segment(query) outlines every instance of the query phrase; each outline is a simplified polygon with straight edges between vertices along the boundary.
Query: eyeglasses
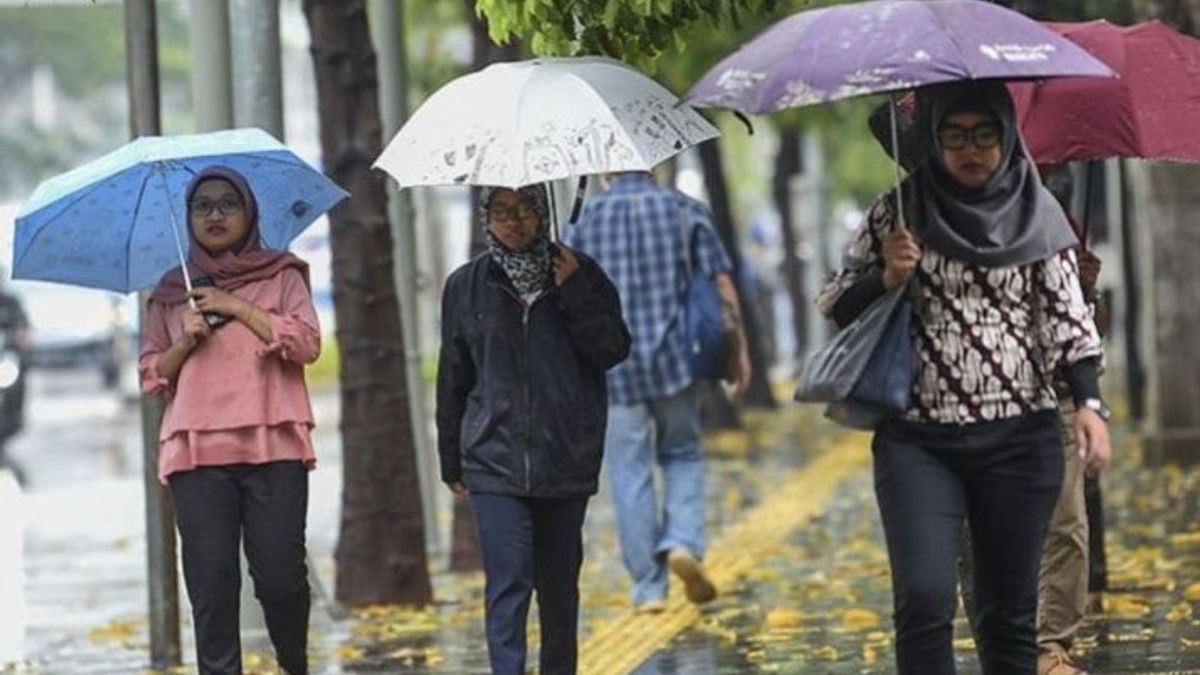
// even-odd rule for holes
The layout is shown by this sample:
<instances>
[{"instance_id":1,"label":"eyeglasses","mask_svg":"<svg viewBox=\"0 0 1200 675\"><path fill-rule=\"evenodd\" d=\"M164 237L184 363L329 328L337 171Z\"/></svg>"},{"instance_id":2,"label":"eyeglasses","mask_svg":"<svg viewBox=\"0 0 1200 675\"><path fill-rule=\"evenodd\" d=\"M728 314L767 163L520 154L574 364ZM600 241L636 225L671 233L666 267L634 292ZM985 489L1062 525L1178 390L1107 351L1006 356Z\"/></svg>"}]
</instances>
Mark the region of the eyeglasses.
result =
<instances>
[{"instance_id":1,"label":"eyeglasses","mask_svg":"<svg viewBox=\"0 0 1200 675\"><path fill-rule=\"evenodd\" d=\"M211 215L215 209L223 216L233 216L240 212L243 208L242 202L238 199L232 197L223 199L219 201L212 201L205 199L196 200L191 202L190 209L193 215L201 218L205 218Z\"/></svg>"},{"instance_id":2,"label":"eyeglasses","mask_svg":"<svg viewBox=\"0 0 1200 675\"><path fill-rule=\"evenodd\" d=\"M988 150L1000 144L1002 137L1002 132L999 126L993 123L983 123L968 129L957 125L946 125L938 130L937 135L940 147L945 150L957 151L965 148L968 142L981 150Z\"/></svg>"},{"instance_id":3,"label":"eyeglasses","mask_svg":"<svg viewBox=\"0 0 1200 675\"><path fill-rule=\"evenodd\" d=\"M522 203L512 207L495 206L488 209L488 217L490 220L503 221L515 220L520 221L524 221L537 216L537 211L532 207L526 204Z\"/></svg>"}]
</instances>

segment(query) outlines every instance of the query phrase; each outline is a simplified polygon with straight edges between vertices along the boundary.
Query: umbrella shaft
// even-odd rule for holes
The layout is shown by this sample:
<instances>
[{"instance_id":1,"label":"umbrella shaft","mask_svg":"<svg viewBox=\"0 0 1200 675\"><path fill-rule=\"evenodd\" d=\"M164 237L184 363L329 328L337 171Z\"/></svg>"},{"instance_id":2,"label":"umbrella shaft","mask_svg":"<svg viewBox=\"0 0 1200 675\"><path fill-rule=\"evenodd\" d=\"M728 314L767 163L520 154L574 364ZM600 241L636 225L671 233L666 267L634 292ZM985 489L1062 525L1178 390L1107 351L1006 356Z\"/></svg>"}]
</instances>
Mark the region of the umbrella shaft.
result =
<instances>
[{"instance_id":1,"label":"umbrella shaft","mask_svg":"<svg viewBox=\"0 0 1200 675\"><path fill-rule=\"evenodd\" d=\"M898 223L904 216L903 196L901 186L900 155L899 136L896 100L889 101L891 140L893 155L896 159L893 163L895 173L896 185L897 221Z\"/></svg>"}]
</instances>

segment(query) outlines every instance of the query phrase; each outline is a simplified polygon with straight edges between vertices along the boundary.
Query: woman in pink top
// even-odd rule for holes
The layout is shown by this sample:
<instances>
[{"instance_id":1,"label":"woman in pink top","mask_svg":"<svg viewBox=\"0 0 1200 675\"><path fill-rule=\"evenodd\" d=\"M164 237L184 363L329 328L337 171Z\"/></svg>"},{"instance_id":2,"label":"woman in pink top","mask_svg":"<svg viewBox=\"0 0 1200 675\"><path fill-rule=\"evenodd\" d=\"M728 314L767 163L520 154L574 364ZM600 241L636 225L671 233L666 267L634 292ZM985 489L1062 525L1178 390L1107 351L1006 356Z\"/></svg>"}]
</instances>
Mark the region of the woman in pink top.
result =
<instances>
[{"instance_id":1,"label":"woman in pink top","mask_svg":"<svg viewBox=\"0 0 1200 675\"><path fill-rule=\"evenodd\" d=\"M238 624L240 579L239 547L243 537L250 570L280 666L291 675L307 674L306 643L310 598L306 567L305 530L309 470L316 463L310 436L313 420L302 368L315 359L319 350L319 330L308 283L307 264L289 253L264 249L260 243L257 202L245 178L231 169L216 166L194 177L186 193L190 240L188 268L196 290L188 294L180 268L165 275L151 295L139 363L142 391L166 398L159 443L158 476L172 489L181 539L185 580L192 606L200 674L237 674L242 672Z\"/></svg>"}]
</instances>

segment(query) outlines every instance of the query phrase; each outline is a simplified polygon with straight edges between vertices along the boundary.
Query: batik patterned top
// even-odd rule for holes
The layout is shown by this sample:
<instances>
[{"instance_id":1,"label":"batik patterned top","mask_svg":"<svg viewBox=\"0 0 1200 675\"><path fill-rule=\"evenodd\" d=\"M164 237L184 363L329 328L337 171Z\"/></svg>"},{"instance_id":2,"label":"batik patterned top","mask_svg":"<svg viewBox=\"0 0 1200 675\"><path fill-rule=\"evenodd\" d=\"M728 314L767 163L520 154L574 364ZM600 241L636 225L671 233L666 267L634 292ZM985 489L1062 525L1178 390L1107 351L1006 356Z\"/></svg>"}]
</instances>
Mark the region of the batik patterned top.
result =
<instances>
[{"instance_id":1,"label":"batik patterned top","mask_svg":"<svg viewBox=\"0 0 1200 675\"><path fill-rule=\"evenodd\" d=\"M913 405L904 418L922 422L965 424L1011 418L1036 411L1054 409L1057 403L1054 384L1058 371L1074 362L1101 355L1101 342L1090 310L1081 293L1075 252L1069 249L1037 262L1019 266L988 268L952 260L925 246L916 277L919 292L915 339L918 364L913 389ZM832 316L833 307L844 292L869 273L883 270L882 244L895 219L891 200L879 199L847 247L842 270L834 274L817 298L817 305L826 316Z\"/></svg>"}]
</instances>

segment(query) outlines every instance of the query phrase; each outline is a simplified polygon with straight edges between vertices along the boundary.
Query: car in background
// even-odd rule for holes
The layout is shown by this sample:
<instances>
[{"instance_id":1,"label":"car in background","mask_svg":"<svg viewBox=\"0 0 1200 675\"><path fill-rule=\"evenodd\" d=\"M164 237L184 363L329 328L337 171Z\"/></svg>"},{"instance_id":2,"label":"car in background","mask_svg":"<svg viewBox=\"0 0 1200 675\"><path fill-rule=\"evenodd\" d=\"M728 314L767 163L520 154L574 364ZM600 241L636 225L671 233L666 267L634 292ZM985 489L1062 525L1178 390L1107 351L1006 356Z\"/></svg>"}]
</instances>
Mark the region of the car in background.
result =
<instances>
[{"instance_id":1,"label":"car in background","mask_svg":"<svg viewBox=\"0 0 1200 675\"><path fill-rule=\"evenodd\" d=\"M126 296L95 290L41 282L13 281L10 289L23 300L30 323L30 344L29 363L32 368L68 368L95 369L108 389L117 387L122 367L130 359L134 358L134 344L136 333L136 295Z\"/></svg>"}]
</instances>

